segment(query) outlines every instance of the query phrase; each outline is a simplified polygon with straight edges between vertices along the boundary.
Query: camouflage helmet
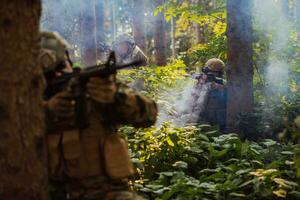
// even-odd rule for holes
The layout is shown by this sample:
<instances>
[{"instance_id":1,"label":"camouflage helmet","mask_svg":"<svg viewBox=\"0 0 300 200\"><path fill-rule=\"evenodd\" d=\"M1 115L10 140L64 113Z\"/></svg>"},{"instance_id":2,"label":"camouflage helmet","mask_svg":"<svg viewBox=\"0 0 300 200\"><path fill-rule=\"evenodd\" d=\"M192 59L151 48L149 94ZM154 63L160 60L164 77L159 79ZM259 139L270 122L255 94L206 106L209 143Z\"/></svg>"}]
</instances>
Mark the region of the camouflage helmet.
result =
<instances>
[{"instance_id":1,"label":"camouflage helmet","mask_svg":"<svg viewBox=\"0 0 300 200\"><path fill-rule=\"evenodd\" d=\"M122 34L118 36L113 43L113 48L114 48L121 43L125 42L128 43L133 46L135 45L135 41L134 41L133 37L127 34Z\"/></svg>"},{"instance_id":2,"label":"camouflage helmet","mask_svg":"<svg viewBox=\"0 0 300 200\"><path fill-rule=\"evenodd\" d=\"M215 58L211 58L213 59L210 59L206 62L205 67L209 69L210 71L217 72L223 72L225 68L225 65L223 61L219 59Z\"/></svg>"},{"instance_id":3,"label":"camouflage helmet","mask_svg":"<svg viewBox=\"0 0 300 200\"><path fill-rule=\"evenodd\" d=\"M64 61L66 57L64 57L66 52L70 47L69 43L62 38L58 33L54 32L42 32L40 33L41 41L40 45L41 45L40 59L43 69L47 68L48 67L56 65Z\"/></svg>"}]
</instances>

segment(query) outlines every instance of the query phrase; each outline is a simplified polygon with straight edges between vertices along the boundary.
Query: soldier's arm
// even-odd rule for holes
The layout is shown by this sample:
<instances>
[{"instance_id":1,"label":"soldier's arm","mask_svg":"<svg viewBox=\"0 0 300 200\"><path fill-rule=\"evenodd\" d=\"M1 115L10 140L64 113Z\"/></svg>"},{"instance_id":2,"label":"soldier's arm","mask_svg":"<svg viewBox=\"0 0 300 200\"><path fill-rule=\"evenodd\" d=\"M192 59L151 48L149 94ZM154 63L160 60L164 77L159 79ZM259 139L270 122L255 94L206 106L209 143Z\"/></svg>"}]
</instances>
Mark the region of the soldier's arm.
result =
<instances>
[{"instance_id":1,"label":"soldier's arm","mask_svg":"<svg viewBox=\"0 0 300 200\"><path fill-rule=\"evenodd\" d=\"M96 103L96 107L103 117L104 122L111 124L128 124L132 125L137 128L142 127L148 127L154 124L156 120L157 116L157 106L155 102L149 98L136 92L125 85L123 83L117 82L117 90L114 103L108 104L102 104Z\"/></svg>"},{"instance_id":2,"label":"soldier's arm","mask_svg":"<svg viewBox=\"0 0 300 200\"><path fill-rule=\"evenodd\" d=\"M74 117L74 102L72 101L72 97L70 93L68 92L59 92L48 100L44 100L43 102L43 106L45 111L46 127L46 132L51 134L52 133L60 132L61 131L66 129L67 128L74 127L74 123L72 123L74 120L73 115Z\"/></svg>"}]
</instances>

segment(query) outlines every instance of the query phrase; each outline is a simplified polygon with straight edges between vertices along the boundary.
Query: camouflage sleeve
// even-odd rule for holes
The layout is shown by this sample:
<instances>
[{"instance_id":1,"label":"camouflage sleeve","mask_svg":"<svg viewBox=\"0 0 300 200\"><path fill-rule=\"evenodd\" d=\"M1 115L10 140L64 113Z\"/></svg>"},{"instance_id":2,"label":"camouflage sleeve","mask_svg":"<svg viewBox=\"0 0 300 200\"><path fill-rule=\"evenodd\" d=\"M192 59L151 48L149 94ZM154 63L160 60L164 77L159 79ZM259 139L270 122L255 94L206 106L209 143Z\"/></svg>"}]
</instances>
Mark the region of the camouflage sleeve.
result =
<instances>
[{"instance_id":1,"label":"camouflage sleeve","mask_svg":"<svg viewBox=\"0 0 300 200\"><path fill-rule=\"evenodd\" d=\"M144 127L148 127L154 124L156 120L157 116L157 106L155 102L149 98L143 95L139 94L122 83L118 82L117 84L118 88L118 91L116 95L116 103L109 105L96 105L98 111L100 112L105 123L114 124L114 125L123 124L128 124L132 125L137 128Z\"/></svg>"}]
</instances>

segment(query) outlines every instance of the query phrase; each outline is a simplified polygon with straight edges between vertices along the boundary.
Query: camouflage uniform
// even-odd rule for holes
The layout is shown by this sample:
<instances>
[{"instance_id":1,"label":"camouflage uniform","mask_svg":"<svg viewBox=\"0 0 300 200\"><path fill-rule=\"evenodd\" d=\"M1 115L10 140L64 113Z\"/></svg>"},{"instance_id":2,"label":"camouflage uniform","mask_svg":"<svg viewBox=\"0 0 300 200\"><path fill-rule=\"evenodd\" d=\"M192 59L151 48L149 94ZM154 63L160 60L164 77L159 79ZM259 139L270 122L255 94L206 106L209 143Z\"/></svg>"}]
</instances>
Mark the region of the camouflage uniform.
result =
<instances>
[{"instance_id":1,"label":"camouflage uniform","mask_svg":"<svg viewBox=\"0 0 300 200\"><path fill-rule=\"evenodd\" d=\"M208 90L204 98L202 108L199 115L198 123L208 123L212 125L218 125L221 131L225 131L226 125L226 117L227 95L227 90L225 81L221 81L224 83L207 82L207 76L205 75L206 71L203 76L199 79L194 91L198 92L201 90ZM211 59L206 63L205 67L207 71L216 73L216 77L222 78L224 68L224 64L221 60L217 59ZM200 97L196 94L194 94L194 100ZM197 108L197 105L192 106Z\"/></svg>"},{"instance_id":2,"label":"camouflage uniform","mask_svg":"<svg viewBox=\"0 0 300 200\"><path fill-rule=\"evenodd\" d=\"M126 179L134 174L128 153L126 141L118 135L117 131L119 124L131 124L136 127L146 127L152 125L155 121L157 113L156 104L151 100L134 92L119 82L118 87L121 94L125 97L124 102L120 102L109 105L98 104L95 102L90 101L90 123L89 127L83 130L70 129L62 132L54 132L48 134L49 169L51 177L65 177L67 189L73 199L79 199L85 197L90 199L95 198L102 197L106 194L112 195L110 191L118 192L119 191L129 191ZM75 120L58 119L56 123L63 122L68 122L72 123Z\"/></svg>"},{"instance_id":3,"label":"camouflage uniform","mask_svg":"<svg viewBox=\"0 0 300 200\"><path fill-rule=\"evenodd\" d=\"M204 109L201 113L200 111L199 119L199 123L207 122L210 124L214 125L218 125L221 131L225 131L226 125L226 113L227 95L227 91L226 86L222 85L218 85L216 84L213 86L209 86L208 92L204 105ZM215 83L211 83L209 84L213 84Z\"/></svg>"},{"instance_id":4,"label":"camouflage uniform","mask_svg":"<svg viewBox=\"0 0 300 200\"><path fill-rule=\"evenodd\" d=\"M116 81L117 90L114 102L107 104L99 103L90 98L88 101L89 127L82 130L75 128L74 120L74 116L68 117L55 117L55 113L48 112L48 119L47 123L48 127L47 139L49 178L53 180L63 181L66 187L66 191L70 199L74 200L91 199L120 200L143 199L131 191L128 185L128 177L132 176L134 172L128 153L127 144L125 140L119 136L117 132L118 128L121 124L130 124L136 127L147 127L154 124L157 116L157 108L155 102L150 99L135 92L120 82Z\"/></svg>"},{"instance_id":5,"label":"camouflage uniform","mask_svg":"<svg viewBox=\"0 0 300 200\"><path fill-rule=\"evenodd\" d=\"M135 67L145 66L148 65L148 59L146 55L144 53L135 43L132 37L126 34L123 34L116 38L115 42L113 44L113 49L116 53L117 59L117 63L120 64L124 64L129 63L135 61L142 61L141 64L134 66ZM120 55L116 49L120 43L124 43L122 42L127 43L129 50L128 48L128 52L124 55Z\"/></svg>"}]
</instances>

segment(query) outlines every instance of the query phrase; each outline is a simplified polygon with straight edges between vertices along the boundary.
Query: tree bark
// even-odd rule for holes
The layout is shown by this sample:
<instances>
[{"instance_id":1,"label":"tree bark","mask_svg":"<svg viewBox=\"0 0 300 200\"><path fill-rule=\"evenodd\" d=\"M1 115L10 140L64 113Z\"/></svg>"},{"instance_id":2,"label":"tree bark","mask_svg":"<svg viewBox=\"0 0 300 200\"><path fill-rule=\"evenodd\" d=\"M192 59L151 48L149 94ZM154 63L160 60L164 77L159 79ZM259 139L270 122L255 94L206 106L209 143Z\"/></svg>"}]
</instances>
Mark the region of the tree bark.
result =
<instances>
[{"instance_id":1,"label":"tree bark","mask_svg":"<svg viewBox=\"0 0 300 200\"><path fill-rule=\"evenodd\" d=\"M111 18L112 18L111 20L112 26L111 25L112 38L114 42L117 36L117 26L116 13L115 0L111 0Z\"/></svg>"},{"instance_id":2,"label":"tree bark","mask_svg":"<svg viewBox=\"0 0 300 200\"><path fill-rule=\"evenodd\" d=\"M159 13L158 15L154 17L154 47L155 51L154 56L155 54L155 59L156 65L161 66L166 65L166 44L165 25L164 13ZM164 4L166 2L163 0L157 0L155 1L154 2L155 8L159 6Z\"/></svg>"},{"instance_id":3,"label":"tree bark","mask_svg":"<svg viewBox=\"0 0 300 200\"><path fill-rule=\"evenodd\" d=\"M103 45L104 45L106 41L105 38L104 21L105 7L104 0L96 0L95 6L96 14L96 32L97 50L97 58L100 60L104 61L105 57L103 50Z\"/></svg>"},{"instance_id":4,"label":"tree bark","mask_svg":"<svg viewBox=\"0 0 300 200\"><path fill-rule=\"evenodd\" d=\"M228 15L227 20L228 53L228 67L227 71L228 83L228 93L227 116L227 125L228 131L238 131L236 123L236 119L239 114L252 111L253 107L253 54L252 43L253 39L252 32L252 18L251 14L252 6L252 1L248 0L227 0L227 11Z\"/></svg>"},{"instance_id":5,"label":"tree bark","mask_svg":"<svg viewBox=\"0 0 300 200\"><path fill-rule=\"evenodd\" d=\"M300 0L295 0L296 12L296 19L298 28L300 28Z\"/></svg>"},{"instance_id":6,"label":"tree bark","mask_svg":"<svg viewBox=\"0 0 300 200\"><path fill-rule=\"evenodd\" d=\"M134 39L138 47L139 46L144 52L146 49L146 42L145 25L145 18L144 14L145 14L144 4L144 0L134 0L133 3L132 21L133 33Z\"/></svg>"},{"instance_id":7,"label":"tree bark","mask_svg":"<svg viewBox=\"0 0 300 200\"><path fill-rule=\"evenodd\" d=\"M172 55L173 59L175 59L177 55L176 48L176 21L175 17L172 17L171 20L171 41Z\"/></svg>"},{"instance_id":8,"label":"tree bark","mask_svg":"<svg viewBox=\"0 0 300 200\"><path fill-rule=\"evenodd\" d=\"M81 27L82 31L81 36L81 44L82 54L83 58L82 58L84 66L88 66L95 65L97 61L97 50L96 46L97 42L96 33L96 23L95 4L95 0L91 0L87 1L81 2L82 16L82 23Z\"/></svg>"},{"instance_id":9,"label":"tree bark","mask_svg":"<svg viewBox=\"0 0 300 200\"><path fill-rule=\"evenodd\" d=\"M7 200L47 200L47 172L44 127L44 112L42 104L42 94L44 86L42 79L42 72L38 62L39 48L39 22L41 11L41 4L39 0L25 0L21 1L13 0L0 0L0 41L1 45L0 54L0 126L0 199Z\"/></svg>"},{"instance_id":10,"label":"tree bark","mask_svg":"<svg viewBox=\"0 0 300 200\"><path fill-rule=\"evenodd\" d=\"M289 1L290 0L280 0L281 6L282 11L285 17L288 18L290 17Z\"/></svg>"},{"instance_id":11,"label":"tree bark","mask_svg":"<svg viewBox=\"0 0 300 200\"><path fill-rule=\"evenodd\" d=\"M61 3L59 0L53 0L49 1L46 1L45 3L47 7L49 16L47 25L48 23L47 30L50 31L54 31L60 33L62 36L63 34L63 27L61 21L62 10Z\"/></svg>"},{"instance_id":12,"label":"tree bark","mask_svg":"<svg viewBox=\"0 0 300 200\"><path fill-rule=\"evenodd\" d=\"M197 22L193 22L193 28L194 34L193 39L194 37L194 43L197 44L202 44L206 42L205 37L205 32L204 34L205 27L201 27ZM206 3L202 0L192 0L192 5L195 6L201 6L201 4L204 8Z\"/></svg>"}]
</instances>

